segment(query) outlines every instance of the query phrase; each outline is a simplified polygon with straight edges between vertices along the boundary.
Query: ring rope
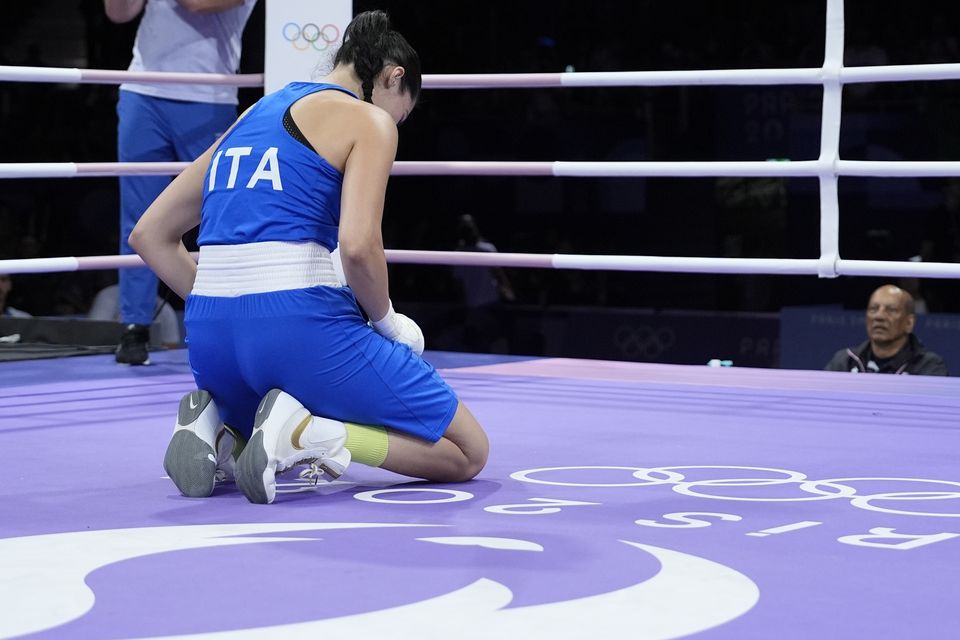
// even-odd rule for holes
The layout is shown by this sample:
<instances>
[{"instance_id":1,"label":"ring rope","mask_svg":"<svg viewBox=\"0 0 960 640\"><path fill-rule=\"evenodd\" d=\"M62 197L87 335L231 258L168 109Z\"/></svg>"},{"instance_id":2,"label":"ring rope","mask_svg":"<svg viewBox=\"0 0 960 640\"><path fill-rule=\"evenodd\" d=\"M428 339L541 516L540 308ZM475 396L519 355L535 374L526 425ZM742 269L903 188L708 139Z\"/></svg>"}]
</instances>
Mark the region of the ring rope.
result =
<instances>
[{"instance_id":1,"label":"ring rope","mask_svg":"<svg viewBox=\"0 0 960 640\"><path fill-rule=\"evenodd\" d=\"M176 83L181 84L224 85L242 87L262 87L264 83L264 74L230 74L132 71L24 66L0 66L0 81L47 83L93 84L110 84L117 85L128 82L140 82L154 84Z\"/></svg>"},{"instance_id":2,"label":"ring rope","mask_svg":"<svg viewBox=\"0 0 960 640\"><path fill-rule=\"evenodd\" d=\"M390 264L408 264L529 268L645 272L775 275L819 275L821 261L817 259L734 258L553 254L492 253L453 251L388 250L384 251ZM142 259L136 255L114 255L109 256L65 257L0 260L0 273L12 274L65 272L144 267ZM940 278L960 278L960 264L950 263L846 260L838 258L833 266L838 275L861 276Z\"/></svg>"},{"instance_id":3,"label":"ring rope","mask_svg":"<svg viewBox=\"0 0 960 640\"><path fill-rule=\"evenodd\" d=\"M724 273L791 274L813 273L829 278L845 275L867 275L933 277L960 277L959 264L842 260L839 256L838 177L842 175L901 177L960 176L960 162L906 162L844 161L839 158L842 86L850 83L960 79L960 64L900 65L843 68L844 28L844 0L827 0L824 64L821 68L684 71L600 72L549 74L465 74L424 77L424 88L498 88L744 84L823 84L820 155L816 161L738 162L397 162L393 175L489 175L581 177L676 176L817 177L820 184L820 257L815 260L708 258L672 258L656 256L588 256L517 254L491 254L490 265L505 266ZM112 175L169 175L183 170L184 163L0 163L0 178L97 176ZM122 82L130 72L0 66L0 80L51 82ZM29 268L48 269L112 268L114 256L0 261L0 270ZM389 260L439 264L464 264L477 258L458 252L393 252L388 253ZM165 82L204 82L209 74L152 73L153 80ZM240 83L241 76L217 76L216 83ZM243 81L263 82L262 76L245 76Z\"/></svg>"},{"instance_id":4,"label":"ring rope","mask_svg":"<svg viewBox=\"0 0 960 640\"><path fill-rule=\"evenodd\" d=\"M471 74L423 74L422 87L429 89L474 89L628 87L634 86L809 85L823 84L829 75L822 68L797 68L600 72ZM118 84L127 82L192 84L207 85L211 84L244 87L263 87L264 74L226 74L158 72L0 65L0 81L43 83ZM960 80L960 63L939 63L937 64L889 65L862 67L845 67L835 70L836 79L842 84L877 83L883 82Z\"/></svg>"},{"instance_id":5,"label":"ring rope","mask_svg":"<svg viewBox=\"0 0 960 640\"><path fill-rule=\"evenodd\" d=\"M909 161L809 160L801 161L772 160L768 161L687 161L665 162L648 161L608 162L553 161L530 162L482 161L395 161L391 174L395 176L543 176L568 177L819 177L826 173L841 176L880 177L947 177L960 176L960 161ZM177 175L190 163L179 162L65 163L0 163L0 179Z\"/></svg>"}]
</instances>

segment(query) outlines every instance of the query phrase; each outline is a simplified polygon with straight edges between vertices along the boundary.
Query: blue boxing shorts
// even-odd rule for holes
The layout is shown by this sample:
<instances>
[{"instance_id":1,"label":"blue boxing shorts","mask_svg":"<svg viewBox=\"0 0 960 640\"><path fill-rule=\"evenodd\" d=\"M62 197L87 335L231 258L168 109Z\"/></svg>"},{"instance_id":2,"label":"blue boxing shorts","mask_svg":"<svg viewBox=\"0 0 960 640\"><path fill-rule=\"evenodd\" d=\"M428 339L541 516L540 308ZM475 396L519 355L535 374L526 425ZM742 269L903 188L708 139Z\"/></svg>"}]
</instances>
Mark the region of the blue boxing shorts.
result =
<instances>
[{"instance_id":1,"label":"blue boxing shorts","mask_svg":"<svg viewBox=\"0 0 960 640\"><path fill-rule=\"evenodd\" d=\"M319 286L302 289L293 289L228 297L192 295L187 297L184 320L190 365L198 388L211 392L224 422L250 438L260 399L271 389L280 388L296 398L314 415L353 423L387 427L433 443L440 439L452 420L458 405L458 397L431 365L403 345L380 336L365 322L351 289Z\"/></svg>"}]
</instances>

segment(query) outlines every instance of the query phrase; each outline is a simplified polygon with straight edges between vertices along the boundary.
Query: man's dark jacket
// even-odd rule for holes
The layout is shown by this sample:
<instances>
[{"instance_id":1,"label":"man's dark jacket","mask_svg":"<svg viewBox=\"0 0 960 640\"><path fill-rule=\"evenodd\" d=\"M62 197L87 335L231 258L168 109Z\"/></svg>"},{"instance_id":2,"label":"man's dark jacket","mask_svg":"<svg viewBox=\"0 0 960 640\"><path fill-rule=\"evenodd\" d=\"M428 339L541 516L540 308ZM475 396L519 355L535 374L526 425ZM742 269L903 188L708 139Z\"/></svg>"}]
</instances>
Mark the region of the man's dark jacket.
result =
<instances>
[{"instance_id":1,"label":"man's dark jacket","mask_svg":"<svg viewBox=\"0 0 960 640\"><path fill-rule=\"evenodd\" d=\"M907 343L895 356L880 364L872 352L869 340L855 347L837 351L827 366L827 371L843 371L867 373L881 373L944 376L948 375L946 364L938 354L926 350L921 341L912 334L909 334Z\"/></svg>"}]
</instances>

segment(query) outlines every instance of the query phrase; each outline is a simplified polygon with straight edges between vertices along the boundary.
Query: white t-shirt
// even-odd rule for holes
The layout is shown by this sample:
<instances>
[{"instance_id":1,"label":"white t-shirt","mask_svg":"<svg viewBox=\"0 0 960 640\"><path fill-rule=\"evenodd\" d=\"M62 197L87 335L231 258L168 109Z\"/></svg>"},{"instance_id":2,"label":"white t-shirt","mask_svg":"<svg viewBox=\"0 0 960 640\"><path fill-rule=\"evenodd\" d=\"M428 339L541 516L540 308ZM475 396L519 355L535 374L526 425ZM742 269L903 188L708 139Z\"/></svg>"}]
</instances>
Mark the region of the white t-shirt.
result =
<instances>
[{"instance_id":1,"label":"white t-shirt","mask_svg":"<svg viewBox=\"0 0 960 640\"><path fill-rule=\"evenodd\" d=\"M175 0L148 0L137 31L133 52L133 57L128 70L233 74L239 69L242 32L257 0L244 0L242 5L217 13L200 14L187 11ZM236 87L213 85L163 84L153 85L123 83L120 89L150 96L203 103L238 104Z\"/></svg>"}]
</instances>

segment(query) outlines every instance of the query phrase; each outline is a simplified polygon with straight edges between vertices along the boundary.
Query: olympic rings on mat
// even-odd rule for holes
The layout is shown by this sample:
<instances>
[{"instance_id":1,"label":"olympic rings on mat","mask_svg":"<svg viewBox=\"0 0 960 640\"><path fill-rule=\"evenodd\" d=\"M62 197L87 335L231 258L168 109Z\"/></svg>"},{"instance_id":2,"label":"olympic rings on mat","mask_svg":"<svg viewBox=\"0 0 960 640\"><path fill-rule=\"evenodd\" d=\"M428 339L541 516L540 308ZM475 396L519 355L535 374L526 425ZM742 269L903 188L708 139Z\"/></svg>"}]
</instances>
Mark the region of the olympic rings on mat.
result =
<instances>
[{"instance_id":1,"label":"olympic rings on mat","mask_svg":"<svg viewBox=\"0 0 960 640\"><path fill-rule=\"evenodd\" d=\"M859 509L890 514L938 517L960 517L960 508L954 512L925 512L880 505L876 503L952 500L960 501L960 481L902 477L853 477L818 480L808 478L805 473L784 469L744 466L698 465L655 467L585 466L539 468L513 472L510 477L515 480L542 485L573 487L640 487L672 484L672 491L686 496L716 500L759 502L793 502L840 499L849 499L851 505ZM600 481L581 478L585 475L611 472L628 472L633 480L615 481L606 478ZM778 495L769 491L768 487L782 487L791 484L801 495ZM903 491L903 484L923 483L929 486L916 491ZM737 473L732 477L705 477L718 470L728 473L732 470L747 473ZM868 493L864 488L871 483L882 485L876 490ZM731 487L743 488L732 495L722 489ZM547 474L555 477L547 480Z\"/></svg>"}]
</instances>

